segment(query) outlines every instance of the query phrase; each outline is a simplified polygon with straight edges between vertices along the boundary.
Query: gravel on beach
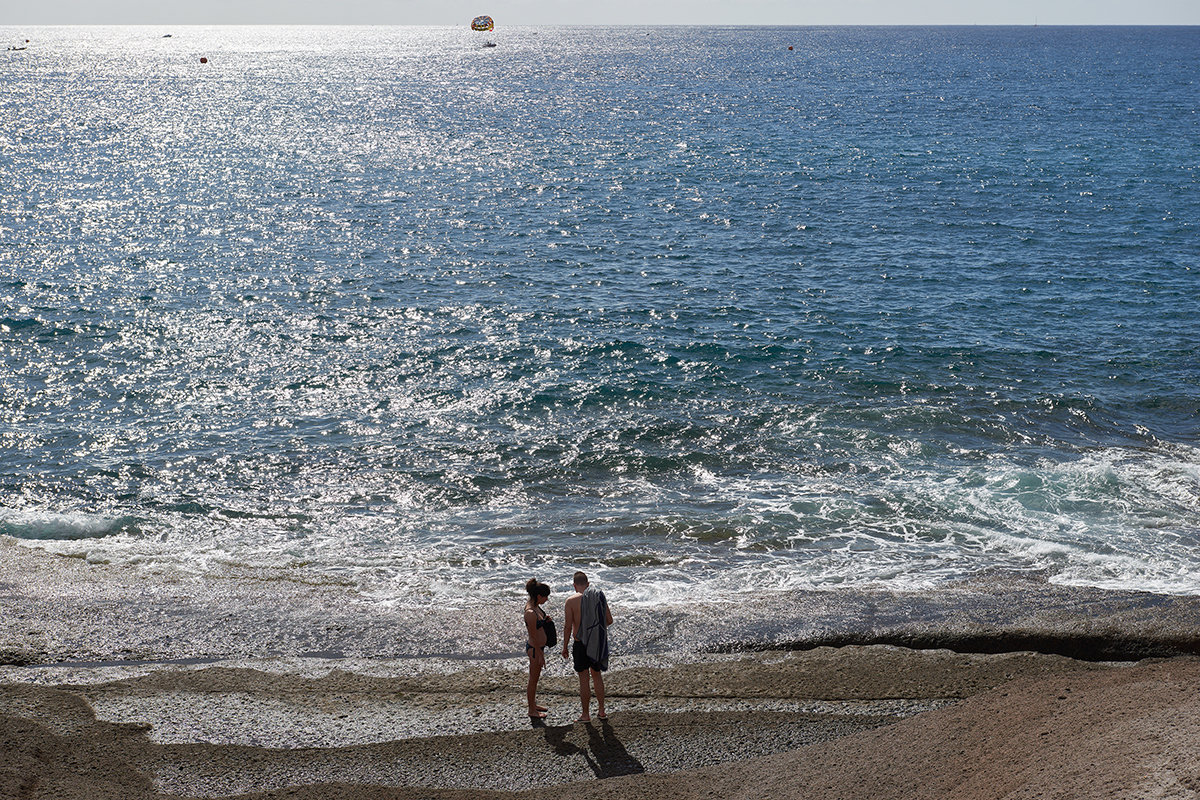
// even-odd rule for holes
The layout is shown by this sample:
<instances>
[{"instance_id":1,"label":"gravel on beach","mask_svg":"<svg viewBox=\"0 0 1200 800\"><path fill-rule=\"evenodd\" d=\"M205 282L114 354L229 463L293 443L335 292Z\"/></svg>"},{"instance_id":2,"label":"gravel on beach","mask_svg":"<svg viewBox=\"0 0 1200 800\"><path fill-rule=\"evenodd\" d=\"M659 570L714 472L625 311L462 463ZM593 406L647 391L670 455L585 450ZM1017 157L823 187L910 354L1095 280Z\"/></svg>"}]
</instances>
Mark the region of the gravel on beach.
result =
<instances>
[{"instance_id":1,"label":"gravel on beach","mask_svg":"<svg viewBox=\"0 0 1200 800\"><path fill-rule=\"evenodd\" d=\"M994 768L960 731L929 753L956 717L986 708L990 718L1009 720L992 744L1000 750L1018 740L1034 746L1084 738L1099 729L1065 728L1044 713L1067 702L1086 709L1089 694L1200 676L1200 661L1188 658L1138 664L1093 663L1031 653L976 655L875 646L714 657L710 661L659 668L641 667L610 672L609 718L580 724L572 675L547 677L541 697L552 709L545 723L523 715L521 673L513 662L446 673L377 676L331 668L322 675L230 667L165 667L118 679L49 686L37 681L18 682L13 667L0 676L0 718L4 743L0 796L74 798L320 797L390 798L508 796L570 785L573 797L594 794L620 798L669 794L680 797L808 797L804 782L779 783L778 775L796 773L789 764L819 758L825 766L804 780L825 783L822 797L853 796L852 786L829 782L848 768L836 754L876 748L851 763L884 776L901 765L949 775L975 757L974 769ZM1172 756L1164 752L1144 762L1126 761L1132 774L1162 769ZM1141 716L1162 717L1151 690ZM1133 742L1143 745L1158 735L1151 726ZM914 787L889 796L930 796ZM1107 722L1102 705L1088 718ZM971 797L1000 797L983 787ZM1114 797L1129 788L1110 782ZM1195 704L1194 691L1178 702ZM902 754L923 751L923 761ZM1124 724L1140 718L1127 712Z\"/></svg>"}]
</instances>

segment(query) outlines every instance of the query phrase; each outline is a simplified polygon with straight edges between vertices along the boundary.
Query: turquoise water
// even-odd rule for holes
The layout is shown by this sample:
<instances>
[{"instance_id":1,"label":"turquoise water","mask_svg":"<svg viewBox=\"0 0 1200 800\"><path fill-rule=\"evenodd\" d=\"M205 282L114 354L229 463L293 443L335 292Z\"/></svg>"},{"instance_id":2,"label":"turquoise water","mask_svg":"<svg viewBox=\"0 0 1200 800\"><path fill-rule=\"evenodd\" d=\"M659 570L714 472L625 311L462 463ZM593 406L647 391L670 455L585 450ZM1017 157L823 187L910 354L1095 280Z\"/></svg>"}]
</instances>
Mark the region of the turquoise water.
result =
<instances>
[{"instance_id":1,"label":"turquoise water","mask_svg":"<svg viewBox=\"0 0 1200 800\"><path fill-rule=\"evenodd\" d=\"M449 594L470 605L513 594L531 574L561 585L580 566L599 576L617 602L647 604L793 588L924 587L1017 572L1065 584L1200 594L1200 118L1198 28L496 29L491 50L465 27L451 28L0 28L7 40L32 39L28 51L0 53L0 445L0 532L57 552L209 577L266 570L292 580L343 583L371 603L408 605Z\"/></svg>"}]
</instances>

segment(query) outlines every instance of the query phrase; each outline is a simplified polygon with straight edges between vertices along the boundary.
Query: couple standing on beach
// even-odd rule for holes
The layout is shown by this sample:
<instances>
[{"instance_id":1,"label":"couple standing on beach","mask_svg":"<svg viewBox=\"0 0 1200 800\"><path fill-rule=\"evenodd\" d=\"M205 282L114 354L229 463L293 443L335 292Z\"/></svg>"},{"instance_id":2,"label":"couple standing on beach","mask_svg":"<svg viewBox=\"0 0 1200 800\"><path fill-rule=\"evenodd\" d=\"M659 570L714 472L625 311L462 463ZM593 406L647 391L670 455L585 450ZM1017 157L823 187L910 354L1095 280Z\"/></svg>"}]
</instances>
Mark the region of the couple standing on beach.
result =
<instances>
[{"instance_id":1,"label":"couple standing on beach","mask_svg":"<svg viewBox=\"0 0 1200 800\"><path fill-rule=\"evenodd\" d=\"M608 668L609 652L607 629L613 622L604 592L590 586L586 574L578 570L573 577L574 594L566 600L562 655L565 661L570 655L579 678L582 713L578 721L590 721L591 688L594 683L598 707L598 719L606 719L603 673ZM546 718L548 708L538 705L535 698L538 681L545 664L545 649L558 643L553 621L541 606L549 600L550 586L532 579L525 585L530 598L525 605L524 618L527 631L526 653L529 659L529 677L527 695L529 716L534 719Z\"/></svg>"}]
</instances>

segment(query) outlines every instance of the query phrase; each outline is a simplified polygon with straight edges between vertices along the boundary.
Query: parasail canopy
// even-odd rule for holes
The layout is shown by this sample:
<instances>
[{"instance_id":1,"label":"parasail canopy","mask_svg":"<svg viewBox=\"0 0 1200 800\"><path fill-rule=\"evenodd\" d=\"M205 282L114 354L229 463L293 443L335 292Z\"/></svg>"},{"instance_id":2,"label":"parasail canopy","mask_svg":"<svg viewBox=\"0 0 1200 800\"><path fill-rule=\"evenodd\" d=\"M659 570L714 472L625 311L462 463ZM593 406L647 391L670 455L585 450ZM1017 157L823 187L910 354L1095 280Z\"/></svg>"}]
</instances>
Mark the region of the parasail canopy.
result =
<instances>
[{"instance_id":1,"label":"parasail canopy","mask_svg":"<svg viewBox=\"0 0 1200 800\"><path fill-rule=\"evenodd\" d=\"M482 15L473 19L471 25L472 30L477 31L490 31L494 29L494 21L490 16Z\"/></svg>"}]
</instances>

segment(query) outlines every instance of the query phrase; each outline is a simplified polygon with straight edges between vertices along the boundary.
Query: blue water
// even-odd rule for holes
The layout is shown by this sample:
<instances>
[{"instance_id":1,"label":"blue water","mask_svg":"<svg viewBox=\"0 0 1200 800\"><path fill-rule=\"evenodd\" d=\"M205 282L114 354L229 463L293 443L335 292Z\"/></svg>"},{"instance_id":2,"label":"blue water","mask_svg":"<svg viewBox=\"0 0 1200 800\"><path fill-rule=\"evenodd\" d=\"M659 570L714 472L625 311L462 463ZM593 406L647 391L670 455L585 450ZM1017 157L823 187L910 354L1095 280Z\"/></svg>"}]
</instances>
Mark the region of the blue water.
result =
<instances>
[{"instance_id":1,"label":"blue water","mask_svg":"<svg viewBox=\"0 0 1200 800\"><path fill-rule=\"evenodd\" d=\"M619 601L636 604L797 588L924 587L1018 572L1065 584L1200 594L1200 28L604 28L496 29L491 47L461 28L0 28L4 41L31 40L29 49L0 56L0 533L61 553L207 577L253 573L346 586L370 603L422 604L435 592L470 604L513 595L531 574L564 586L574 568L589 569Z\"/></svg>"}]
</instances>

